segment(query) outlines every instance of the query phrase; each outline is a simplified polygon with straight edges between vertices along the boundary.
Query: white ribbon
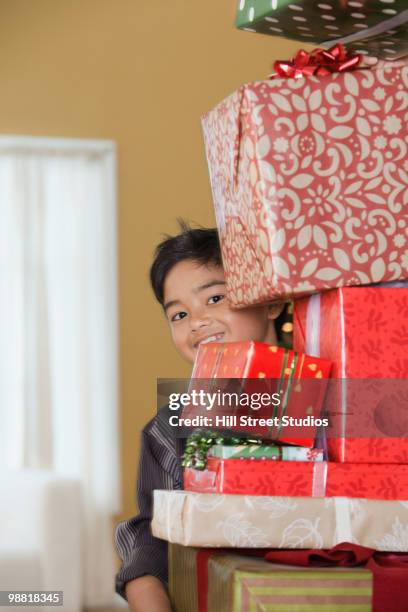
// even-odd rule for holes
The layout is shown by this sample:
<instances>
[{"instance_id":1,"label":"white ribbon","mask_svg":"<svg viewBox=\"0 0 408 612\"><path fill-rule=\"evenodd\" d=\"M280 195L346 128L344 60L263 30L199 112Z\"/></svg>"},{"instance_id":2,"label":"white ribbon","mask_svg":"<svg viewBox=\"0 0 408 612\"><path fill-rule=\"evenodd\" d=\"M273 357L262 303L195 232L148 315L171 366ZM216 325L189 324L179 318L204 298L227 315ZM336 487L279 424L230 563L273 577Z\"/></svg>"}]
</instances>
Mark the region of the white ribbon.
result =
<instances>
[{"instance_id":1,"label":"white ribbon","mask_svg":"<svg viewBox=\"0 0 408 612\"><path fill-rule=\"evenodd\" d=\"M342 38L329 40L322 43L322 47L328 47L339 43L346 44L360 40L364 40L373 36L387 32L387 31L404 24L408 21L408 10L404 10L399 14L376 25L358 32L349 35Z\"/></svg>"},{"instance_id":2,"label":"white ribbon","mask_svg":"<svg viewBox=\"0 0 408 612\"><path fill-rule=\"evenodd\" d=\"M320 294L314 294L309 298L308 302L306 315L305 346L305 353L313 356L320 357L320 343L321 305ZM317 437L318 443L322 443L325 458L327 458L327 445L326 432L320 431L318 429Z\"/></svg>"},{"instance_id":3,"label":"white ribbon","mask_svg":"<svg viewBox=\"0 0 408 612\"><path fill-rule=\"evenodd\" d=\"M313 356L320 357L320 294L314 294L309 299L307 308L306 321L305 353Z\"/></svg>"},{"instance_id":4,"label":"white ribbon","mask_svg":"<svg viewBox=\"0 0 408 612\"><path fill-rule=\"evenodd\" d=\"M340 440L341 444L340 455L340 461L345 462L345 450L346 432L347 414L346 416L347 408L347 390L346 367L345 329L343 294L343 290L339 288L339 298L340 302L339 307L340 310L339 323L341 327L341 352L340 356L341 364L341 380L337 383L341 385L340 395L341 399L341 404L340 408L341 414L341 435Z\"/></svg>"},{"instance_id":5,"label":"white ribbon","mask_svg":"<svg viewBox=\"0 0 408 612\"><path fill-rule=\"evenodd\" d=\"M327 469L328 465L326 461L322 462L318 462L314 463L313 471L312 494L313 497L325 497L326 490L327 476Z\"/></svg>"},{"instance_id":6,"label":"white ribbon","mask_svg":"<svg viewBox=\"0 0 408 612\"><path fill-rule=\"evenodd\" d=\"M340 434L341 438L340 460L344 462L345 456L345 441L347 417L346 413L347 409L347 381L345 377L346 368L345 335L343 295L342 289L338 289L340 302L339 307L340 311L339 322L341 329L341 346L340 359L342 366L340 375L341 377L337 384L341 385L341 393L340 391L341 403L340 407L341 415L341 429ZM309 298L306 316L306 327L305 352L310 355L320 357L320 338L321 316L321 303L320 294L314 294Z\"/></svg>"},{"instance_id":7,"label":"white ribbon","mask_svg":"<svg viewBox=\"0 0 408 612\"><path fill-rule=\"evenodd\" d=\"M342 542L351 542L353 541L351 525L351 521L350 502L349 498L343 497L335 497L333 498L335 508L336 530L337 541L334 543L338 544Z\"/></svg>"}]
</instances>

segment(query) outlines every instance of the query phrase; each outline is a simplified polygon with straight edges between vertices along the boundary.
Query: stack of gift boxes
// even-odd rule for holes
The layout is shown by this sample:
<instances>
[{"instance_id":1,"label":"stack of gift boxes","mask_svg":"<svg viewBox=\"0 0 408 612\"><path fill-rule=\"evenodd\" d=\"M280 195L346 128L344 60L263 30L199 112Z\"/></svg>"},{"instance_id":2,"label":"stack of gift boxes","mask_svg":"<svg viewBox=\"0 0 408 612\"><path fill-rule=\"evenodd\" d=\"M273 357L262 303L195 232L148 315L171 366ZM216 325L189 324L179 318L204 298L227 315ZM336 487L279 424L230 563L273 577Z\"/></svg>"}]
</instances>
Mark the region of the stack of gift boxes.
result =
<instances>
[{"instance_id":1,"label":"stack of gift boxes","mask_svg":"<svg viewBox=\"0 0 408 612\"><path fill-rule=\"evenodd\" d=\"M228 421L234 437L218 432L196 432L189 441L185 454L184 492L155 492L154 534L178 545L171 548L170 585L178 610L284 610L303 609L400 611L408 609L404 586L408 573L408 481L408 397L403 380L408 378L408 290L402 281L408 277L408 66L402 61L386 62L368 69L339 45L326 51L299 53L293 61L277 63L278 73L301 78L275 78L245 85L203 117L203 130L229 300L237 309L260 303L294 300L294 350L250 342L200 346L191 381L241 379L240 391L251 393L252 383L273 379L280 394L279 405L259 408L256 428L240 425L240 419ZM283 2L280 11L277 1L240 0L237 27L264 33L321 42L323 25L331 42L351 39L351 49L388 58L406 53L405 10L396 2ZM307 429L270 425L267 417L310 417ZM181 571L193 577L190 591L175 578ZM283 549L277 554L264 558L266 548ZM316 553L340 545L334 552ZM319 428L326 416L330 426ZM353 29L350 23L369 26Z\"/></svg>"}]
</instances>

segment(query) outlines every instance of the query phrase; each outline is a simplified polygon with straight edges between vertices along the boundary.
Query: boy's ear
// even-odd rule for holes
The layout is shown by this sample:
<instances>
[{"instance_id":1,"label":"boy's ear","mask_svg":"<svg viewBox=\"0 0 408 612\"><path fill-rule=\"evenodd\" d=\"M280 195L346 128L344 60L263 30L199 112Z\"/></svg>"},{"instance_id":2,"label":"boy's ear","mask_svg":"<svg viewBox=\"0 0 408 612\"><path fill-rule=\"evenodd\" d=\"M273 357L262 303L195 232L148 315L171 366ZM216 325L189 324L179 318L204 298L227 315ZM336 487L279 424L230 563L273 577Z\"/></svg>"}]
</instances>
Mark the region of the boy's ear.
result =
<instances>
[{"instance_id":1,"label":"boy's ear","mask_svg":"<svg viewBox=\"0 0 408 612\"><path fill-rule=\"evenodd\" d=\"M273 303L268 305L268 319L270 320L274 320L279 317L279 316L282 312L285 306L286 305L282 303L277 302L279 303Z\"/></svg>"}]
</instances>

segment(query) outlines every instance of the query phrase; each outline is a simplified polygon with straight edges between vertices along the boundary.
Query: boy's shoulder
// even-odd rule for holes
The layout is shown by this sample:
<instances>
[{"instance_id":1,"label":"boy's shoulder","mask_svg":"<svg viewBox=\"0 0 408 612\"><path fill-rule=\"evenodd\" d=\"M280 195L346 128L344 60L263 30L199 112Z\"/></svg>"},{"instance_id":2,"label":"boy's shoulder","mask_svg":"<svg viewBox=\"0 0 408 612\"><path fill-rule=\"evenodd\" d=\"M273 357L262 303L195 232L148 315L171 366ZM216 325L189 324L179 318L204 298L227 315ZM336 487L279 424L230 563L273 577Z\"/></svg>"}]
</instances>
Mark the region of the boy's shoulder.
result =
<instances>
[{"instance_id":1,"label":"boy's shoulder","mask_svg":"<svg viewBox=\"0 0 408 612\"><path fill-rule=\"evenodd\" d=\"M174 438L174 428L170 426L169 422L169 418L172 413L168 405L166 405L159 409L157 413L143 428L143 432L149 435L154 434L158 430L164 434Z\"/></svg>"},{"instance_id":2,"label":"boy's shoulder","mask_svg":"<svg viewBox=\"0 0 408 612\"><path fill-rule=\"evenodd\" d=\"M150 449L153 454L166 471L177 472L180 468L179 464L181 456L184 450L184 440L175 435L175 428L169 424L169 417L175 413L170 410L169 406L163 406L157 413L143 428L143 435L147 436Z\"/></svg>"},{"instance_id":3,"label":"boy's shoulder","mask_svg":"<svg viewBox=\"0 0 408 612\"><path fill-rule=\"evenodd\" d=\"M170 457L179 461L184 449L185 440L176 435L176 428L170 425L169 418L174 412L166 405L160 409L154 417L147 423L143 429L143 434L148 437L150 447L157 458L166 456L170 461Z\"/></svg>"}]
</instances>

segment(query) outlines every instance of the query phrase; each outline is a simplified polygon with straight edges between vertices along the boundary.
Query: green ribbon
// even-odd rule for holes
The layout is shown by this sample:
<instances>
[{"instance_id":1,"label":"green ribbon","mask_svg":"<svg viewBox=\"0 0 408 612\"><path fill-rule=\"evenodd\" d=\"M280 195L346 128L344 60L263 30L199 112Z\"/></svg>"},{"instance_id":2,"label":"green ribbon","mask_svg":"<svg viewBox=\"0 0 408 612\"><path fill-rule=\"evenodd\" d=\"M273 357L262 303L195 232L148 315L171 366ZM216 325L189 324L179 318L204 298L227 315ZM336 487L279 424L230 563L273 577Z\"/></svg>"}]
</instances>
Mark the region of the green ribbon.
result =
<instances>
[{"instance_id":1,"label":"green ribbon","mask_svg":"<svg viewBox=\"0 0 408 612\"><path fill-rule=\"evenodd\" d=\"M234 436L232 437L226 437L216 432L207 430L198 430L192 433L187 440L185 450L182 457L182 467L193 468L199 470L205 470L207 463L207 458L208 450L214 445L234 446L241 445L249 446L250 445L259 445L263 443L260 439Z\"/></svg>"}]
</instances>

